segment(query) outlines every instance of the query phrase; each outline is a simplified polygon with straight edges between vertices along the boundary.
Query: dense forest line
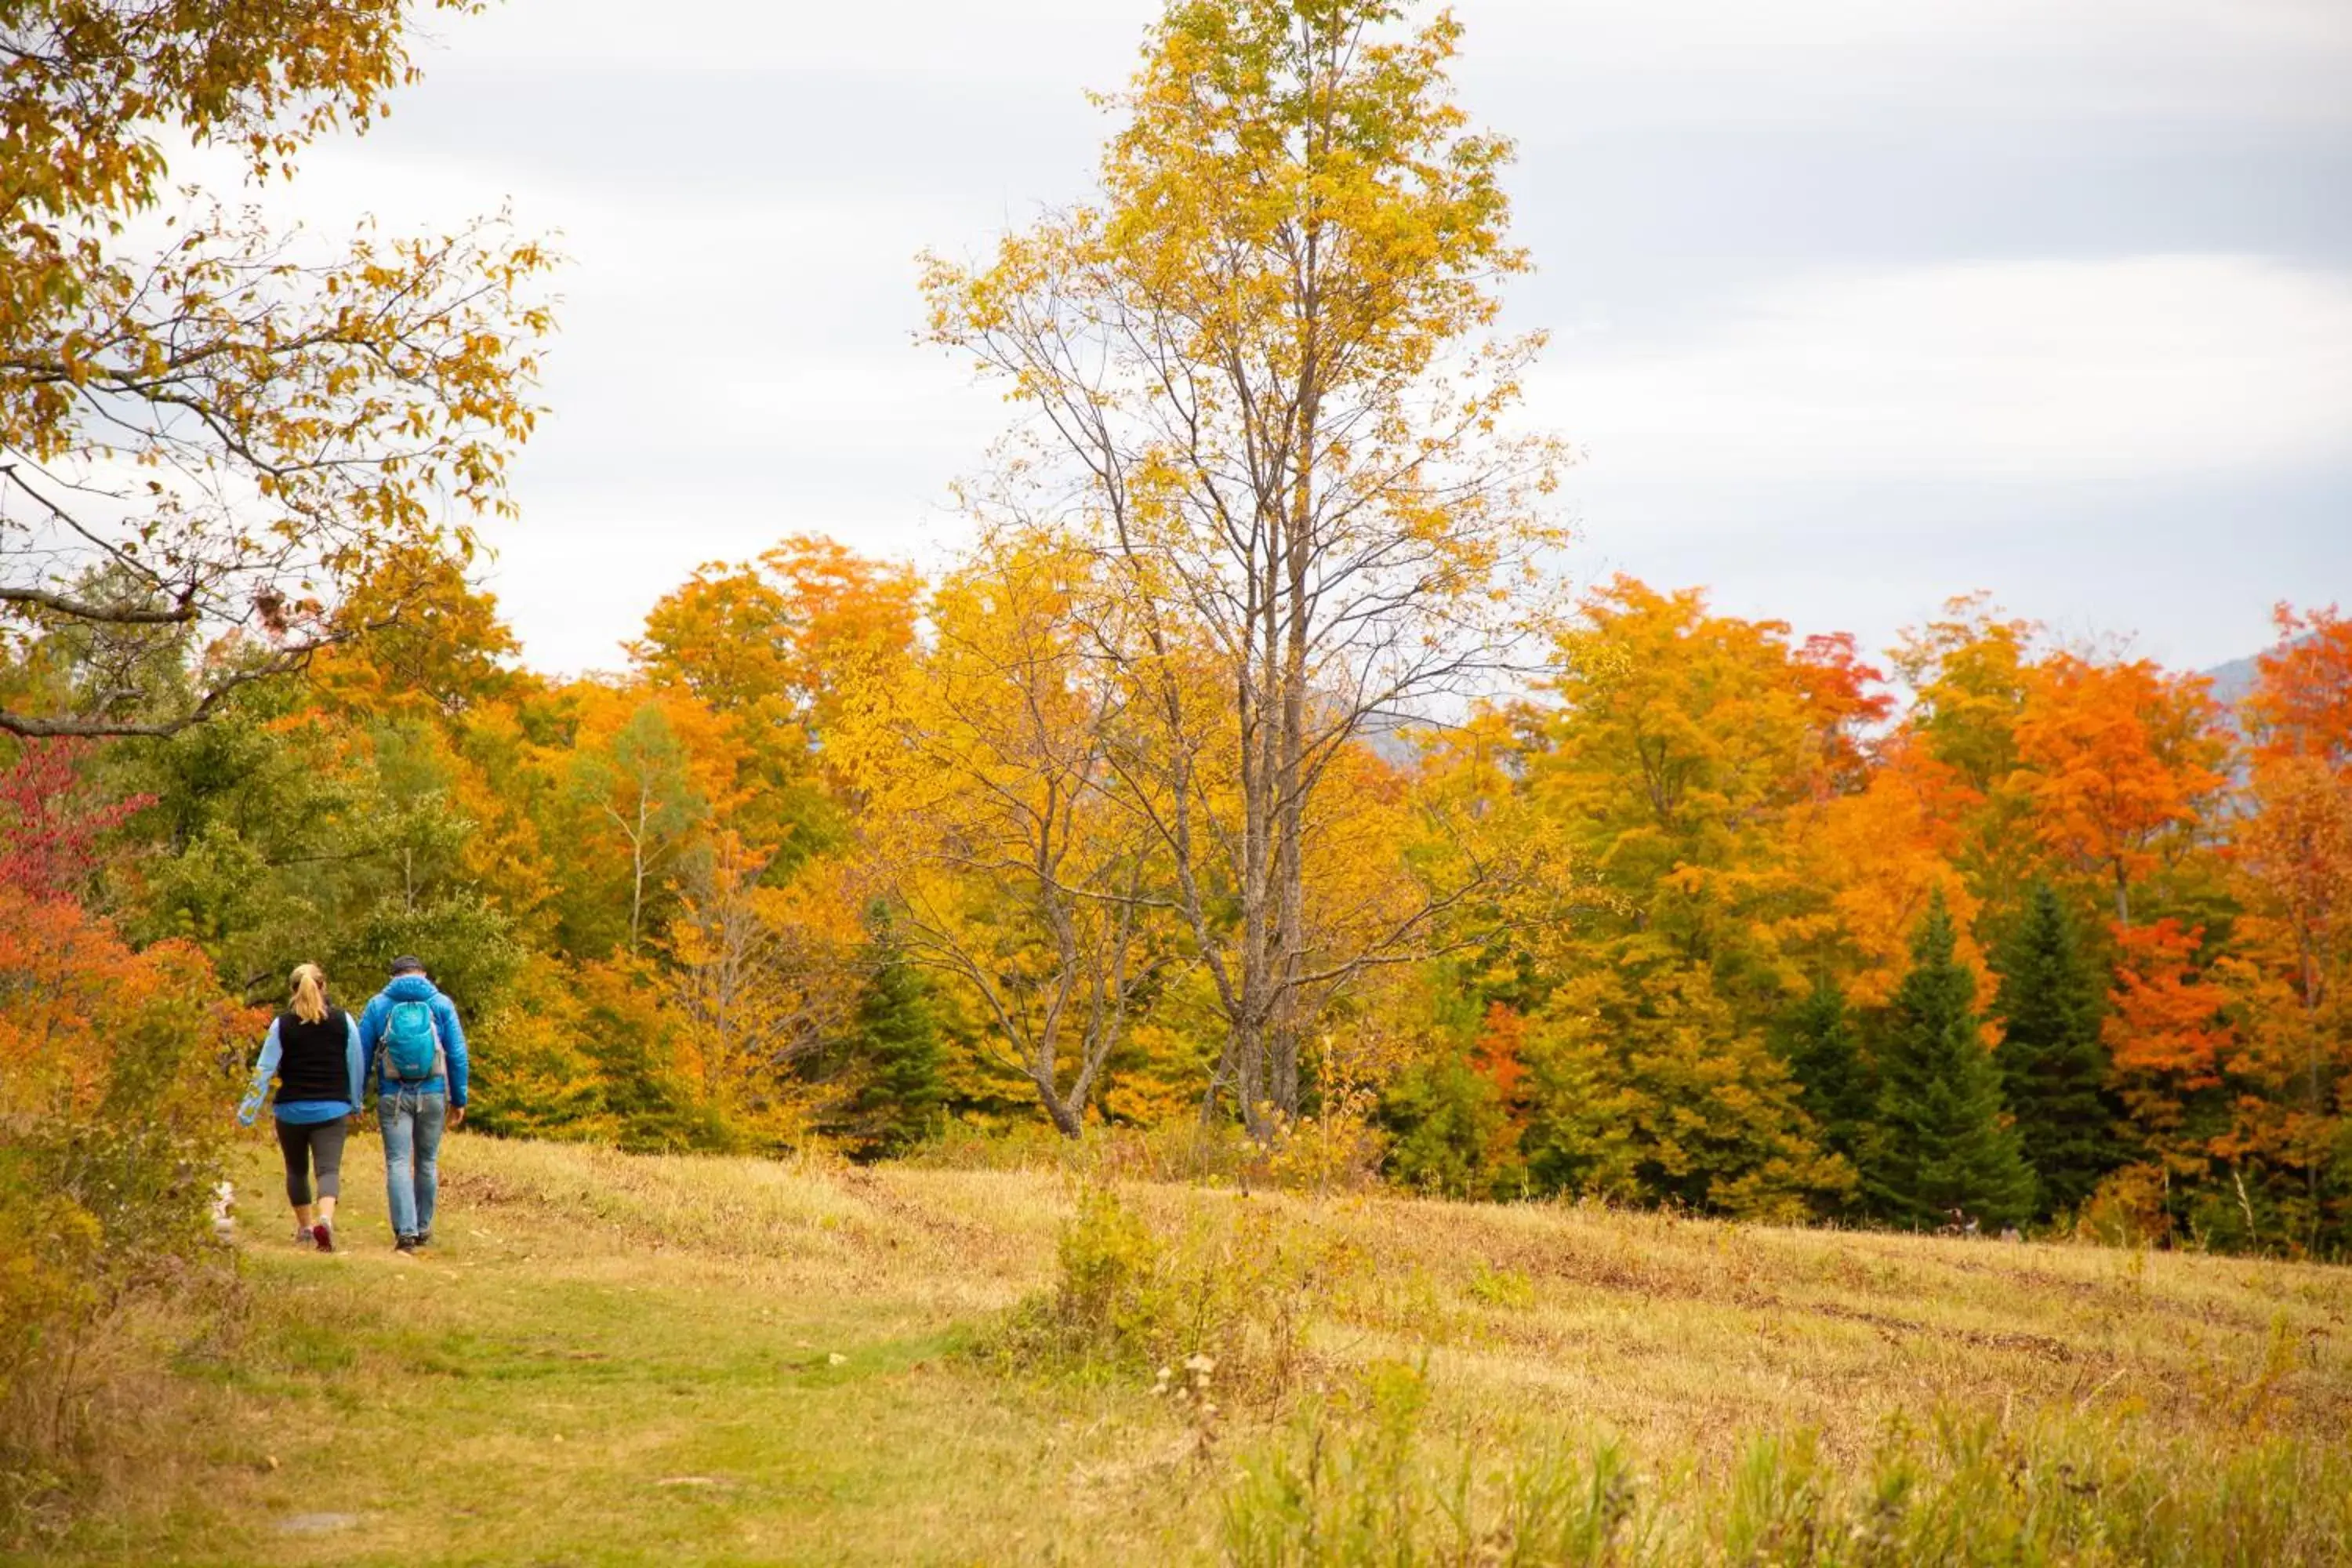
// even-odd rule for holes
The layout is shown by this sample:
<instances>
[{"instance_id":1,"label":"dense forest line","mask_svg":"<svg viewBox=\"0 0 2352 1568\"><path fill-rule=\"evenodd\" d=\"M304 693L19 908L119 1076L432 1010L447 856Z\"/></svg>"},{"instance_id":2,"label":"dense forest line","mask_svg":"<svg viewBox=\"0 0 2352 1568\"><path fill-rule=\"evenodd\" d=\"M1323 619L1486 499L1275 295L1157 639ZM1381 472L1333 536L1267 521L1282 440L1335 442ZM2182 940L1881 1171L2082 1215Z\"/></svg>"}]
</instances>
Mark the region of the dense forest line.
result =
<instances>
[{"instance_id":1,"label":"dense forest line","mask_svg":"<svg viewBox=\"0 0 2352 1568\"><path fill-rule=\"evenodd\" d=\"M1907 636L1877 668L1845 637L1805 637L1623 578L1593 588L1555 631L1544 679L1524 699L1349 742L1333 756L1303 836L1311 953L1370 952L1319 999L1290 1104L1264 1100L1266 1147L1307 1142L1414 1189L1492 1198L1573 1194L1740 1215L1939 1226L1957 1210L1986 1226L2082 1223L2110 1235L2334 1255L2352 1226L2352 621L2281 611L2279 644L2234 711L2149 660L2064 647L1975 597ZM487 1131L667 1148L900 1153L946 1130L1179 1128L1244 1122L1214 977L1183 918L1131 750L1152 738L1082 644L1083 559L986 546L934 582L812 536L694 576L655 606L622 674L560 681L524 669L493 602L445 563L423 612L290 678L247 686L208 721L168 739L12 742L0 788L9 933L21 953L40 921L78 921L92 964L194 948L229 1006L272 1004L294 963L313 959L356 1001L394 952L417 952L473 1021L476 1123ZM69 639L52 639L8 672L16 692L82 679Z\"/></svg>"}]
</instances>

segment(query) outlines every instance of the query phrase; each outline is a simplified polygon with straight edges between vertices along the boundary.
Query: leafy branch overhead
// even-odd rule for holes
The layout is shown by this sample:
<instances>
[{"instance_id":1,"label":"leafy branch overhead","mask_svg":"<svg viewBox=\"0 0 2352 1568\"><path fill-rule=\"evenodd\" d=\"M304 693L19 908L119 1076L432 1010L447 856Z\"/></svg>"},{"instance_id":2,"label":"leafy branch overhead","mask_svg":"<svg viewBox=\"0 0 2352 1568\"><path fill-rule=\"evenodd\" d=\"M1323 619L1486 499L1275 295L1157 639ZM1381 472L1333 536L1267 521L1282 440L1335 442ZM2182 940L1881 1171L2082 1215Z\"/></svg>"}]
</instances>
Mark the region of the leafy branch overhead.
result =
<instances>
[{"instance_id":1,"label":"leafy branch overhead","mask_svg":"<svg viewBox=\"0 0 2352 1568\"><path fill-rule=\"evenodd\" d=\"M273 227L258 210L189 189L167 213L165 135L241 145L256 182L289 179L299 149L334 124L365 125L412 71L403 40L413 5L211 5L17 0L0 7L0 118L12 149L0 177L0 237L11 257L0 323L0 641L18 657L44 632L61 632L83 647L77 675L34 682L0 703L0 728L22 734L166 734L213 712L230 690L303 665L316 650L399 618L409 594L384 591L390 567L474 554L479 520L510 513L505 469L534 426L535 342L551 330L552 252L495 214L435 237L384 237L367 224L337 247ZM372 577L380 589L370 615L350 614L351 589Z\"/></svg>"}]
</instances>

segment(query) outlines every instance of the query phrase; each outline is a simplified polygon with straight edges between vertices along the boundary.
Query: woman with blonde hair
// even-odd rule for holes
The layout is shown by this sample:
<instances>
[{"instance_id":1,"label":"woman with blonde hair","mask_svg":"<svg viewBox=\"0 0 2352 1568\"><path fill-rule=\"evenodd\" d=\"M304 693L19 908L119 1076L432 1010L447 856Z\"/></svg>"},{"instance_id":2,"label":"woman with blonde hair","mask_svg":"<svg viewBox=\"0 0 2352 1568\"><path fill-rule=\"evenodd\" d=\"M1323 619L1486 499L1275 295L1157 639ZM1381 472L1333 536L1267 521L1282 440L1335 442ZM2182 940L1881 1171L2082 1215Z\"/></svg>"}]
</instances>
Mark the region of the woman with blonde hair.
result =
<instances>
[{"instance_id":1,"label":"woman with blonde hair","mask_svg":"<svg viewBox=\"0 0 2352 1568\"><path fill-rule=\"evenodd\" d=\"M363 1092L364 1056L357 1021L327 1000L325 977L318 964L304 963L292 973L290 1006L272 1022L256 1068L253 1085L239 1110L239 1121L251 1126L274 1076L278 1086L273 1110L285 1169L288 1197L294 1210L296 1242L314 1244L322 1253L335 1251L332 1225L348 1120L359 1109ZM317 1197L313 1205L311 1175L315 1167Z\"/></svg>"}]
</instances>

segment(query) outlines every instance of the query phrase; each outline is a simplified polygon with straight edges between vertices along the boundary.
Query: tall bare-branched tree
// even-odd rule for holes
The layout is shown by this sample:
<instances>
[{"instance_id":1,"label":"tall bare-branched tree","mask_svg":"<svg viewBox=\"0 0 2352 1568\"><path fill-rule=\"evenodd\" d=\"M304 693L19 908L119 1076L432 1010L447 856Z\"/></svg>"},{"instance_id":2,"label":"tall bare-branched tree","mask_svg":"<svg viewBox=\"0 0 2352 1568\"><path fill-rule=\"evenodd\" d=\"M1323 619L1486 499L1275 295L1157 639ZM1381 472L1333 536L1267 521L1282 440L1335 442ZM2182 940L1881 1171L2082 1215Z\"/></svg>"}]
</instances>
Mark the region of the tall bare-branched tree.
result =
<instances>
[{"instance_id":1,"label":"tall bare-branched tree","mask_svg":"<svg viewBox=\"0 0 2352 1568\"><path fill-rule=\"evenodd\" d=\"M1481 868L1375 921L1334 924L1307 909L1318 807L1336 763L1369 736L1491 686L1538 612L1542 557L1561 539L1544 505L1565 452L1555 440L1505 429L1537 339L1499 334L1497 283L1528 265L1507 237L1506 141L1471 130L1446 81L1461 30L1444 14L1415 25L1392 0L1174 0L1154 30L1102 162L1098 199L1047 216L975 268L933 259L926 279L935 341L972 353L1027 410L975 504L1056 521L1099 559L1111 609L1077 614L1133 695L1132 745L1114 752L1171 862L1178 905L1213 982L1228 1032L1223 1072L1255 1131L1299 1106L1299 1047L1316 1010L1363 966L1421 954L1485 874Z\"/></svg>"}]
</instances>

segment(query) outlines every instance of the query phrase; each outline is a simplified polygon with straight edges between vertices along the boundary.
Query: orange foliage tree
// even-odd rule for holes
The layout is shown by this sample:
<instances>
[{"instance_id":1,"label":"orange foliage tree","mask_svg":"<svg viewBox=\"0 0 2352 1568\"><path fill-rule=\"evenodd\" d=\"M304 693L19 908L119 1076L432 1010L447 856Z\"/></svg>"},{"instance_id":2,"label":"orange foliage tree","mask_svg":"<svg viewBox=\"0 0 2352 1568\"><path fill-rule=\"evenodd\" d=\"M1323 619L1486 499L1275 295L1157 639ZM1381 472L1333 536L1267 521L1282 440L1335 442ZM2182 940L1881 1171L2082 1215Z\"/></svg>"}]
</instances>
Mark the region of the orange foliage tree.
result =
<instances>
[{"instance_id":1,"label":"orange foliage tree","mask_svg":"<svg viewBox=\"0 0 2352 1568\"><path fill-rule=\"evenodd\" d=\"M2219 967L2236 997L2237 1048L2231 1056L2232 1124L2215 1144L2216 1155L2257 1172L2264 1212L2246 1198L2242 1215L2255 1241L2278 1237L2305 1250L2316 1250L2325 1236L2340 1235L2352 1205L2352 626L2328 610L2299 616L2282 606L2277 616L2284 646L2263 658L2242 710L2253 745L2249 788L2232 826L2232 856L2243 908L2233 952Z\"/></svg>"},{"instance_id":2,"label":"orange foliage tree","mask_svg":"<svg viewBox=\"0 0 2352 1568\"><path fill-rule=\"evenodd\" d=\"M1884 745L1863 789L1832 798L1801 818L1799 829L1805 864L1812 884L1827 891L1833 928L1824 945L1837 956L1831 968L1844 973L1844 993L1854 1005L1877 1007L1891 1000L1910 963L1911 935L1939 891L1955 921L1958 961L1977 977L1979 1010L1990 1000L1990 971L1972 929L1981 904L1957 864L1969 809L1982 798L1963 783L1957 769L1935 757L1918 734L1906 731Z\"/></svg>"},{"instance_id":3,"label":"orange foliage tree","mask_svg":"<svg viewBox=\"0 0 2352 1568\"><path fill-rule=\"evenodd\" d=\"M1999 906L2012 905L2033 873L2032 806L2015 783L2019 762L2017 727L2024 709L2031 668L2040 657L2041 627L2031 622L2006 616L1981 593L1948 600L1942 617L1905 632L1891 656L1895 673L1914 692L1903 726L1927 758L1940 765L1946 781L1936 791L1938 815L1959 830L1948 851L1980 901Z\"/></svg>"},{"instance_id":4,"label":"orange foliage tree","mask_svg":"<svg viewBox=\"0 0 2352 1568\"><path fill-rule=\"evenodd\" d=\"M2210 1167L2203 1134L2191 1115L2193 1102L2218 1088L2233 1036L2225 1014L2230 994L2209 979L2202 962L2205 931L2168 917L2147 925L2116 931L2118 952L2111 1013L2102 1026L2119 1089L2141 1138L2178 1175L2201 1175Z\"/></svg>"},{"instance_id":5,"label":"orange foliage tree","mask_svg":"<svg viewBox=\"0 0 2352 1568\"><path fill-rule=\"evenodd\" d=\"M2015 733L2021 784L2032 808L2036 838L2061 863L2102 883L2112 894L2117 923L2130 925L2132 887L2169 854L2186 847L2210 796L2222 785L2227 743L2202 677L2168 675L2148 659L2106 664L2060 653L2030 670Z\"/></svg>"},{"instance_id":6,"label":"orange foliage tree","mask_svg":"<svg viewBox=\"0 0 2352 1568\"><path fill-rule=\"evenodd\" d=\"M851 791L824 743L842 721L848 694L869 689L913 647L919 584L911 567L872 560L819 535L791 537L751 563L707 565L655 605L630 652L639 672L653 687L680 687L725 722L747 778L762 786L746 800L740 825L748 837L767 844L783 869L845 837L843 806Z\"/></svg>"},{"instance_id":7,"label":"orange foliage tree","mask_svg":"<svg viewBox=\"0 0 2352 1568\"><path fill-rule=\"evenodd\" d=\"M0 1467L21 1478L17 1460L69 1452L89 1414L78 1378L93 1362L83 1350L115 1334L125 1304L181 1271L158 1268L160 1259L191 1257L210 1236L206 1223L236 1062L257 1037L263 1020L225 996L200 951L174 942L135 952L110 925L68 899L37 898L22 886L0 883Z\"/></svg>"},{"instance_id":8,"label":"orange foliage tree","mask_svg":"<svg viewBox=\"0 0 2352 1568\"><path fill-rule=\"evenodd\" d=\"M2311 755L2337 769L2352 766L2352 624L2331 606L2300 613L2283 604L2273 613L2281 645L2258 660L2258 680L2243 704L2243 716L2259 756Z\"/></svg>"}]
</instances>

